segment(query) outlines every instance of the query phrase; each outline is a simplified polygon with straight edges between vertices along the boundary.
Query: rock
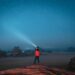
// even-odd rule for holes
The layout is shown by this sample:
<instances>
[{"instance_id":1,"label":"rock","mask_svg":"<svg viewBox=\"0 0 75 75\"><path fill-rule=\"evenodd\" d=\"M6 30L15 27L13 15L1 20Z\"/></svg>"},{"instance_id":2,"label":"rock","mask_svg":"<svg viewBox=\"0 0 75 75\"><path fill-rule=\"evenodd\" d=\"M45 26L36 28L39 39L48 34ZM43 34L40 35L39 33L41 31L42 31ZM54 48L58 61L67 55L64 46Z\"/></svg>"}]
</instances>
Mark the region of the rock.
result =
<instances>
[{"instance_id":1,"label":"rock","mask_svg":"<svg viewBox=\"0 0 75 75\"><path fill-rule=\"evenodd\" d=\"M69 72L63 69L53 68L48 67L43 65L33 65L29 66L22 68L11 69L9 70L0 71L0 75L75 75L75 73Z\"/></svg>"},{"instance_id":2,"label":"rock","mask_svg":"<svg viewBox=\"0 0 75 75\"><path fill-rule=\"evenodd\" d=\"M72 71L75 71L75 57L71 58L71 59L68 65L68 69Z\"/></svg>"}]
</instances>

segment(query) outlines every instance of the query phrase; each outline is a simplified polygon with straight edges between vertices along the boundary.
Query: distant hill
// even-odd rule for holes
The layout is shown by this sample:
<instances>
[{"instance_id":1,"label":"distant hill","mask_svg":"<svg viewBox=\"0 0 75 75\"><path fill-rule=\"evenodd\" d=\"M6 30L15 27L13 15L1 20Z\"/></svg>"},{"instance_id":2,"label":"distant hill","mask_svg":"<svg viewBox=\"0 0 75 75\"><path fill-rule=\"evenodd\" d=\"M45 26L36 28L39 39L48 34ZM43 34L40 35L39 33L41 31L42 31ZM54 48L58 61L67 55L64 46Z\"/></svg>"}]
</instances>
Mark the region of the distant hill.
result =
<instances>
[{"instance_id":1,"label":"distant hill","mask_svg":"<svg viewBox=\"0 0 75 75\"><path fill-rule=\"evenodd\" d=\"M75 52L75 47L70 47L65 51L70 52Z\"/></svg>"}]
</instances>

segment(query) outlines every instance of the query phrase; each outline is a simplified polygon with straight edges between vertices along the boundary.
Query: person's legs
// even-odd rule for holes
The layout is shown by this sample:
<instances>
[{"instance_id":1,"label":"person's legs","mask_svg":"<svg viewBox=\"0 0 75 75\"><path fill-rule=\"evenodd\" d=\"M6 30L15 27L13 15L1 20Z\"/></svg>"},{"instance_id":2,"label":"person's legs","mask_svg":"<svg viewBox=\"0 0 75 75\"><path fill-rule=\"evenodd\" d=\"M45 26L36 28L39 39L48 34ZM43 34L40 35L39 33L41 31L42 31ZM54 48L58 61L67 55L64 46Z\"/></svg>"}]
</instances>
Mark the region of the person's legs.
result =
<instances>
[{"instance_id":1,"label":"person's legs","mask_svg":"<svg viewBox=\"0 0 75 75\"><path fill-rule=\"evenodd\" d=\"M35 56L34 60L34 64L39 63L40 63L39 56Z\"/></svg>"},{"instance_id":2,"label":"person's legs","mask_svg":"<svg viewBox=\"0 0 75 75\"><path fill-rule=\"evenodd\" d=\"M38 58L38 63L40 63L39 56Z\"/></svg>"},{"instance_id":3,"label":"person's legs","mask_svg":"<svg viewBox=\"0 0 75 75\"><path fill-rule=\"evenodd\" d=\"M39 59L39 55L37 58L37 62L40 63Z\"/></svg>"},{"instance_id":4,"label":"person's legs","mask_svg":"<svg viewBox=\"0 0 75 75\"><path fill-rule=\"evenodd\" d=\"M35 56L34 60L34 64L36 64L36 60L37 58Z\"/></svg>"}]
</instances>

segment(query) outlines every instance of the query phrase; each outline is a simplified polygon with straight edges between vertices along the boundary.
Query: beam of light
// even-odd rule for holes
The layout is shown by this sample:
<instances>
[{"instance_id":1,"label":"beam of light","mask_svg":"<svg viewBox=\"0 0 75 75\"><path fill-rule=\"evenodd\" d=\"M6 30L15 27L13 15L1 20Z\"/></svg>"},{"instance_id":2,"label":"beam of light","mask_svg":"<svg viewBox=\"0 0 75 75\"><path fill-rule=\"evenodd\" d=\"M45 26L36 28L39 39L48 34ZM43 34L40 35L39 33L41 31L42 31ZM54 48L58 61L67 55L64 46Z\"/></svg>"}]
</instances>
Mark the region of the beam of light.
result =
<instances>
[{"instance_id":1,"label":"beam of light","mask_svg":"<svg viewBox=\"0 0 75 75\"><path fill-rule=\"evenodd\" d=\"M33 46L33 47L37 47L37 45L32 42L25 34L23 34L15 29L10 29L10 30L16 37L25 42Z\"/></svg>"}]
</instances>

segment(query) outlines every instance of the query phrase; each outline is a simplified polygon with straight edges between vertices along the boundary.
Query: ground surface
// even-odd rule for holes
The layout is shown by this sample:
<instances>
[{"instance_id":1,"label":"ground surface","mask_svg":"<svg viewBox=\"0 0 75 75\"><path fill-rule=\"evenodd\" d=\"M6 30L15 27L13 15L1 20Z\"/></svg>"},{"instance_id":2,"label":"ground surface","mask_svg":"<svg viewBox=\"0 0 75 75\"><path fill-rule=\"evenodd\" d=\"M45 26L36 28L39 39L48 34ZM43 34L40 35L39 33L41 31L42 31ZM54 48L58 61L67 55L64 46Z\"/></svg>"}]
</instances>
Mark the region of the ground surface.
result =
<instances>
[{"instance_id":1,"label":"ground surface","mask_svg":"<svg viewBox=\"0 0 75 75\"><path fill-rule=\"evenodd\" d=\"M42 55L40 58L40 63L46 65L46 66L55 67L67 67L67 65L72 57L75 57L75 53L53 53L46 55ZM32 65L34 60L34 56L29 56L31 57L12 57L0 58L0 70L5 70L14 68L19 67L27 66Z\"/></svg>"},{"instance_id":2,"label":"ground surface","mask_svg":"<svg viewBox=\"0 0 75 75\"><path fill-rule=\"evenodd\" d=\"M29 66L21 68L10 69L8 70L0 71L0 75L75 75L75 73L73 72L69 72L63 69L53 68L48 67L43 65L32 65L30 66Z\"/></svg>"}]
</instances>

